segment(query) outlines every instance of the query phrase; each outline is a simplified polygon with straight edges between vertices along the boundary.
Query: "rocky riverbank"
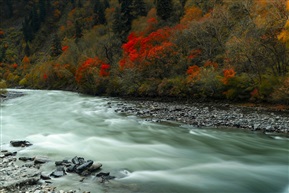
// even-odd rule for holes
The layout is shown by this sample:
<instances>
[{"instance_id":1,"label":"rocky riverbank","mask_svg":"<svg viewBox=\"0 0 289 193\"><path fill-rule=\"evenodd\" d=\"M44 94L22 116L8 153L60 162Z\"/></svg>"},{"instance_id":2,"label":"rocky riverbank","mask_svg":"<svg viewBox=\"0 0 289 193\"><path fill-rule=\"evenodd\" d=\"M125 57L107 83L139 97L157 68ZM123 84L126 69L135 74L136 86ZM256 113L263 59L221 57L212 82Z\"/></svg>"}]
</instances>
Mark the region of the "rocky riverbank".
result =
<instances>
[{"instance_id":1,"label":"rocky riverbank","mask_svg":"<svg viewBox=\"0 0 289 193\"><path fill-rule=\"evenodd\" d=\"M134 115L145 119L146 120L156 122L164 122L171 121L191 125L197 127L229 127L245 129L267 133L282 133L289 134L289 109L276 110L275 108L270 108L262 106L256 106L252 107L226 103L218 103L210 102L206 103L196 102L166 102L146 100L125 100L125 103L118 103L115 111L119 113L123 113L127 115Z\"/></svg>"},{"instance_id":2,"label":"rocky riverbank","mask_svg":"<svg viewBox=\"0 0 289 193\"><path fill-rule=\"evenodd\" d=\"M53 186L53 180L64 177L69 174L72 175L78 175L80 180L78 181L83 182L89 179L94 178L96 183L100 183L102 184L114 179L116 177L111 176L109 172L101 172L102 164L91 160L85 160L84 158L76 156L70 159L66 159L54 162L55 164L55 169L52 171L43 171L42 166L53 161L46 157L37 156L31 157L21 157L17 156L17 151L12 152L3 149L0 153L0 193L21 192L30 193L87 193L86 191L82 191L80 187L78 190L71 190L67 191L61 190L57 187ZM24 140L25 141L10 141L11 146L16 147L23 148L33 145L29 142Z\"/></svg>"}]
</instances>

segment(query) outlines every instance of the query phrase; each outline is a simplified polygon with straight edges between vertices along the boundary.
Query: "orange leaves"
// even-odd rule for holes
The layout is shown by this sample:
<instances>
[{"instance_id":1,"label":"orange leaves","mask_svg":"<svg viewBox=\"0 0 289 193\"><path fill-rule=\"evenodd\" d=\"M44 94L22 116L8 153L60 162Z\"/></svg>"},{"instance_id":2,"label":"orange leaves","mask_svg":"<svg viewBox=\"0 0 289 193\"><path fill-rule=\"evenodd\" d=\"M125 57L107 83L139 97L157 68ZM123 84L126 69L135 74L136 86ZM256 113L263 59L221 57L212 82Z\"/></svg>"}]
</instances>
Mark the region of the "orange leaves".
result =
<instances>
[{"instance_id":1,"label":"orange leaves","mask_svg":"<svg viewBox=\"0 0 289 193\"><path fill-rule=\"evenodd\" d=\"M199 66L195 65L191 66L190 66L187 71L187 73L189 76L189 80L195 80L199 79L199 75L201 70Z\"/></svg>"},{"instance_id":2,"label":"orange leaves","mask_svg":"<svg viewBox=\"0 0 289 193\"><path fill-rule=\"evenodd\" d=\"M206 61L204 65L204 67L214 67L212 68L217 69L218 68L218 64L215 62L210 61Z\"/></svg>"},{"instance_id":3,"label":"orange leaves","mask_svg":"<svg viewBox=\"0 0 289 193\"><path fill-rule=\"evenodd\" d=\"M227 85L230 79L234 77L235 77L236 73L234 70L235 69L229 68L231 69L226 69L223 71L224 77L222 79L223 84Z\"/></svg>"},{"instance_id":4,"label":"orange leaves","mask_svg":"<svg viewBox=\"0 0 289 193\"><path fill-rule=\"evenodd\" d=\"M26 54L22 60L23 64L29 64L30 62L30 60L28 56L27 58Z\"/></svg>"},{"instance_id":5,"label":"orange leaves","mask_svg":"<svg viewBox=\"0 0 289 193\"><path fill-rule=\"evenodd\" d=\"M186 25L190 23L191 21L198 20L202 18L202 10L200 8L196 7L189 7L191 8L187 8L185 11L185 14L183 18L182 18L180 23L184 25Z\"/></svg>"}]
</instances>

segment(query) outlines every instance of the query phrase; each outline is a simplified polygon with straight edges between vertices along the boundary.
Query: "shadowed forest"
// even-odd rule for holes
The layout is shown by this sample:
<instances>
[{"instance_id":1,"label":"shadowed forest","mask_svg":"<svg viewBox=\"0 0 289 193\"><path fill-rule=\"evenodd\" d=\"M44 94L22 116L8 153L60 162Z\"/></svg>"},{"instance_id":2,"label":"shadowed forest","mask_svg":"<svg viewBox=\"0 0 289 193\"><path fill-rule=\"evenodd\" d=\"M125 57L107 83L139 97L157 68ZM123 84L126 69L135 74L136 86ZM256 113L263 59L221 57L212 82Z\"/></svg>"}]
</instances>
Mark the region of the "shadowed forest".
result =
<instances>
[{"instance_id":1,"label":"shadowed forest","mask_svg":"<svg viewBox=\"0 0 289 193\"><path fill-rule=\"evenodd\" d=\"M19 0L15 1L5 0L0 0L0 74L1 86L26 88L71 90L93 95L148 97L164 97L206 99L221 99L239 101L251 101L289 103L289 1L283 0Z\"/></svg>"}]
</instances>

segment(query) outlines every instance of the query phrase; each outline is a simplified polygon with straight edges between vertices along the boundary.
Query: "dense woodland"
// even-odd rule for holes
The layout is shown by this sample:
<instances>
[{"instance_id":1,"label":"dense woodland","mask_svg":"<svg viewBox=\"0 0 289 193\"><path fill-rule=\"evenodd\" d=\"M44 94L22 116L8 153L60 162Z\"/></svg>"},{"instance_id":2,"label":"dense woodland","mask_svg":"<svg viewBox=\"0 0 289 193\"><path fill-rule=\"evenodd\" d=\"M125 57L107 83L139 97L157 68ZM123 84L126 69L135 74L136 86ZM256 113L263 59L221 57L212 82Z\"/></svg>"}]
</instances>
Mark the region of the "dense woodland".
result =
<instances>
[{"instance_id":1,"label":"dense woodland","mask_svg":"<svg viewBox=\"0 0 289 193\"><path fill-rule=\"evenodd\" d=\"M253 101L289 103L289 1L283 0L14 0L0 0L0 75L1 85L5 84L9 87L22 87L27 88L72 90L94 95L158 97L166 97L200 99L225 99L239 101Z\"/></svg>"}]
</instances>

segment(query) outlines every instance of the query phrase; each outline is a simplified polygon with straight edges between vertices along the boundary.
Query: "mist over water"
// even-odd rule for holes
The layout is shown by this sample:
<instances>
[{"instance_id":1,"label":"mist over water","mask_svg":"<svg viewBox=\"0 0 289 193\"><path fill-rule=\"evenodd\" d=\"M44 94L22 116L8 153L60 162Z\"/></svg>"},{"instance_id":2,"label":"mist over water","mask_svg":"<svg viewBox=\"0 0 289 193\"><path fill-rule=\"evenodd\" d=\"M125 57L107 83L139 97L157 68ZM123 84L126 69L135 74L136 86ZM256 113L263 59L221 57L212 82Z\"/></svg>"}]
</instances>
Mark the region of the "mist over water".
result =
<instances>
[{"instance_id":1,"label":"mist over water","mask_svg":"<svg viewBox=\"0 0 289 193\"><path fill-rule=\"evenodd\" d=\"M76 93L59 91L47 91L21 90L25 96L6 101L1 105L2 111L2 139L3 149L9 148L9 141L18 139L30 141L34 146L22 149L17 149L19 156L47 156L54 161L80 156L102 163L104 172L110 172L118 178L104 185L100 184L95 178L86 179L83 183L78 181L82 178L73 174L52 181L63 189L68 190L80 188L92 192L127 193L220 193L228 192L241 193L286 193L289 189L289 139L282 136L272 136L232 129L212 129L204 128L198 129L193 127L171 123L163 124L150 123L133 116L126 116L115 113L114 109L121 100L81 95ZM52 171L55 163L51 162L43 167L44 171Z\"/></svg>"}]
</instances>

